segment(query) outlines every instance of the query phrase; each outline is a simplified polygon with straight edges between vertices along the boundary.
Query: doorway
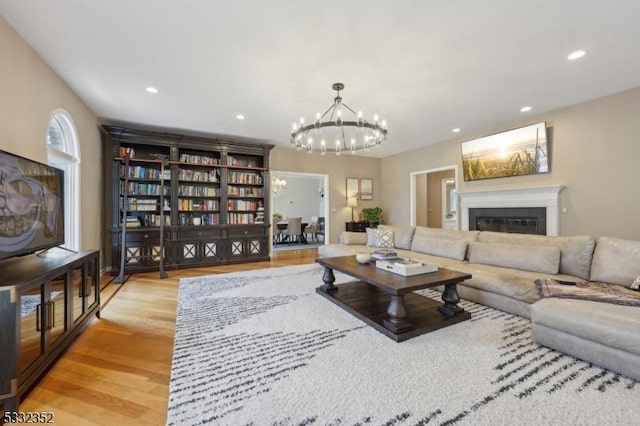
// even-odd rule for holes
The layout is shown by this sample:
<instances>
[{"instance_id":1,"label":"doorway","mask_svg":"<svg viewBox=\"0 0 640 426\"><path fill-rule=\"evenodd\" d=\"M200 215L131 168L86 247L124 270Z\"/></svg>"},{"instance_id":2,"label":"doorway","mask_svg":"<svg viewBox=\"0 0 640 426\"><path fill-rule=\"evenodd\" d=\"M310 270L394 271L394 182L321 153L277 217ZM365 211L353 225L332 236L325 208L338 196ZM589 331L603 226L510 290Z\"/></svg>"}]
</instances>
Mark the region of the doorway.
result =
<instances>
[{"instance_id":1,"label":"doorway","mask_svg":"<svg viewBox=\"0 0 640 426\"><path fill-rule=\"evenodd\" d=\"M439 168L419 171L410 173L410 225L415 226L423 226L435 228L459 229L459 215L457 211L457 196L459 176L457 164Z\"/></svg>"},{"instance_id":2,"label":"doorway","mask_svg":"<svg viewBox=\"0 0 640 426\"><path fill-rule=\"evenodd\" d=\"M272 245L272 251L296 250L316 248L320 244L327 244L330 233L329 212L329 174L319 174L271 170L272 188L271 196L272 216L278 215L282 218L293 217L301 217L303 222L310 222L311 218L315 216L319 217L319 233L317 241L306 241L310 244L284 244ZM285 188L278 191L274 191L273 181L277 179L286 181ZM276 222L272 220L271 233L272 243L278 231Z\"/></svg>"}]
</instances>

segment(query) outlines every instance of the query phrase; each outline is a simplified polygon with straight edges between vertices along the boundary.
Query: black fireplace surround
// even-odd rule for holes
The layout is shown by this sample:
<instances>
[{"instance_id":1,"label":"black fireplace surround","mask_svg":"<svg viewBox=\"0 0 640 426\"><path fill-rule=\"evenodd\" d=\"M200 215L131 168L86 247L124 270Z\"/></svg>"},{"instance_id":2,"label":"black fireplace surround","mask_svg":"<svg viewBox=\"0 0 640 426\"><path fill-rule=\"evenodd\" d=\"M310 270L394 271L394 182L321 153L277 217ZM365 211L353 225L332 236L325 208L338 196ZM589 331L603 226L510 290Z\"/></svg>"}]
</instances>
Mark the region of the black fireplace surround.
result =
<instances>
[{"instance_id":1,"label":"black fireplace surround","mask_svg":"<svg viewBox=\"0 0 640 426\"><path fill-rule=\"evenodd\" d=\"M498 232L530 234L546 235L546 207L528 207L524 208L469 208L469 230L491 231Z\"/></svg>"}]
</instances>

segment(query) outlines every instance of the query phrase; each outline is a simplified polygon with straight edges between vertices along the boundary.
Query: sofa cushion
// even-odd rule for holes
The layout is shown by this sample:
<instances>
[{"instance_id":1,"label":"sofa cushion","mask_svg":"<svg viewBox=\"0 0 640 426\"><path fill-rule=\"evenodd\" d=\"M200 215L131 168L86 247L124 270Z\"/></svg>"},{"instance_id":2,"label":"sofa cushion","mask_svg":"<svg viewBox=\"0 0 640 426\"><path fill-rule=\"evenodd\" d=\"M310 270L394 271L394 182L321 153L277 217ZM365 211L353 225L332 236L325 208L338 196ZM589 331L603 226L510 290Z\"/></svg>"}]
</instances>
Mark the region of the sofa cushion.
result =
<instances>
[{"instance_id":1,"label":"sofa cushion","mask_svg":"<svg viewBox=\"0 0 640 426\"><path fill-rule=\"evenodd\" d=\"M460 260L464 260L467 248L467 242L463 240L427 237L419 235L414 235L412 242L411 249L413 251Z\"/></svg>"},{"instance_id":2,"label":"sofa cushion","mask_svg":"<svg viewBox=\"0 0 640 426\"><path fill-rule=\"evenodd\" d=\"M481 242L523 245L550 246L560 248L560 263L559 272L565 274L575 276L583 279L588 280L590 276L591 263L595 244L595 238L588 236L549 236L482 231L477 240Z\"/></svg>"},{"instance_id":3,"label":"sofa cushion","mask_svg":"<svg viewBox=\"0 0 640 426\"><path fill-rule=\"evenodd\" d=\"M343 231L340 236L340 243L347 245L365 245L367 241L367 234L361 232L357 232Z\"/></svg>"},{"instance_id":4,"label":"sofa cushion","mask_svg":"<svg viewBox=\"0 0 640 426\"><path fill-rule=\"evenodd\" d=\"M415 227L405 227L386 225L379 225L377 229L384 230L389 230L393 232L394 238L394 244L396 248L409 250L411 248L412 240L415 231Z\"/></svg>"},{"instance_id":5,"label":"sofa cushion","mask_svg":"<svg viewBox=\"0 0 640 426\"><path fill-rule=\"evenodd\" d=\"M552 274L557 274L559 270L560 256L560 250L556 247L536 246L476 242L469 244L469 262L498 266L528 271Z\"/></svg>"},{"instance_id":6,"label":"sofa cushion","mask_svg":"<svg viewBox=\"0 0 640 426\"><path fill-rule=\"evenodd\" d=\"M590 301L556 298L546 298L531 306L531 319L533 324L540 324L553 329L562 331L591 341L596 342L635 354L640 355L640 339L638 339L638 331L640 327L640 311L637 307L617 305Z\"/></svg>"},{"instance_id":7,"label":"sofa cushion","mask_svg":"<svg viewBox=\"0 0 640 426\"><path fill-rule=\"evenodd\" d=\"M416 226L415 228L414 237L418 236L454 240L463 240L467 242L473 242L478 241L478 235L481 233L478 231L471 231L451 230L425 227L421 226Z\"/></svg>"},{"instance_id":8,"label":"sofa cushion","mask_svg":"<svg viewBox=\"0 0 640 426\"><path fill-rule=\"evenodd\" d=\"M381 248L394 248L394 233L390 230L385 230L374 228L366 228L366 245L370 247Z\"/></svg>"},{"instance_id":9,"label":"sofa cushion","mask_svg":"<svg viewBox=\"0 0 640 426\"><path fill-rule=\"evenodd\" d=\"M591 274L591 280L619 284L628 287L632 284L636 277L640 276L640 241L634 241L608 237L600 237L597 241L592 263Z\"/></svg>"}]
</instances>

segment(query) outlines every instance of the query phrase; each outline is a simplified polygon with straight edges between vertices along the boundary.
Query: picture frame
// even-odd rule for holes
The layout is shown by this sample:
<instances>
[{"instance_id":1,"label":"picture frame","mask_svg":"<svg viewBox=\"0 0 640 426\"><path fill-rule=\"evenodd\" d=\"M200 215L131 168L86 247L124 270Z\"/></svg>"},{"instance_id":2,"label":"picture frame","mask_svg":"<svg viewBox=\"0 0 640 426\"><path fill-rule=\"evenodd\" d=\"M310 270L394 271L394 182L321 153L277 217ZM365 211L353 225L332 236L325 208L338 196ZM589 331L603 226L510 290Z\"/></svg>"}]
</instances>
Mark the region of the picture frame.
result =
<instances>
[{"instance_id":1,"label":"picture frame","mask_svg":"<svg viewBox=\"0 0 640 426\"><path fill-rule=\"evenodd\" d=\"M531 125L467 141L461 143L463 173L464 181L468 181L544 173L549 173L549 145L547 139L546 122Z\"/></svg>"},{"instance_id":2,"label":"picture frame","mask_svg":"<svg viewBox=\"0 0 640 426\"><path fill-rule=\"evenodd\" d=\"M372 179L360 179L360 199L363 200L373 200L373 183Z\"/></svg>"},{"instance_id":3,"label":"picture frame","mask_svg":"<svg viewBox=\"0 0 640 426\"><path fill-rule=\"evenodd\" d=\"M359 185L358 178L347 178L346 181L346 198L358 198L359 194Z\"/></svg>"}]
</instances>

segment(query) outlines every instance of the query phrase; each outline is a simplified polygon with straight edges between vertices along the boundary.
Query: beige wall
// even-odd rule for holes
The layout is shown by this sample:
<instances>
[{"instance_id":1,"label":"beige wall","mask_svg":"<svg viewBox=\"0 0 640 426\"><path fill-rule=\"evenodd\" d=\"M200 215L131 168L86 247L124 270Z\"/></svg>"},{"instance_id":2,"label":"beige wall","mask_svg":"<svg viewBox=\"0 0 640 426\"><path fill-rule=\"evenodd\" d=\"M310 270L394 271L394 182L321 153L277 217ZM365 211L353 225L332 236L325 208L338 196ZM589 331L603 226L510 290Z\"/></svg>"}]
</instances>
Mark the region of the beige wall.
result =
<instances>
[{"instance_id":1,"label":"beige wall","mask_svg":"<svg viewBox=\"0 0 640 426\"><path fill-rule=\"evenodd\" d=\"M416 175L415 179L416 201L416 217L415 224L418 226L428 226L428 214L427 210L428 206L428 201L427 197L428 193L428 174L426 173Z\"/></svg>"},{"instance_id":2,"label":"beige wall","mask_svg":"<svg viewBox=\"0 0 640 426\"><path fill-rule=\"evenodd\" d=\"M567 211L561 214L560 231L561 235L577 235L610 236L640 240L640 149L640 87L617 94L538 116L533 116L498 127L485 129L461 137L383 159L382 164L382 190L385 195L382 207L391 212L387 220L393 224L407 225L410 221L409 200L409 173L456 164L461 171L460 142L516 127L545 120L551 129L549 137L551 145L551 172L546 174L468 182L458 181L460 191L466 191L562 184L566 186L560 196L560 208ZM394 144L403 141L389 141Z\"/></svg>"},{"instance_id":3,"label":"beige wall","mask_svg":"<svg viewBox=\"0 0 640 426\"><path fill-rule=\"evenodd\" d=\"M445 170L443 171L435 172L427 174L427 226L434 228L443 228L442 213L442 179L454 178L454 170Z\"/></svg>"},{"instance_id":4,"label":"beige wall","mask_svg":"<svg viewBox=\"0 0 640 426\"><path fill-rule=\"evenodd\" d=\"M330 223L330 242L337 242L341 231L345 230L345 222L351 221L351 208L346 205L346 177L373 179L373 201L360 201L358 207L354 209L355 217L364 208L369 207L382 206L381 165L380 159L362 157L345 154L338 156L332 153L322 157L319 152L309 154L288 148L277 147L272 150L270 158L270 170L324 174L329 175L329 193L324 195L329 204L330 215L328 219ZM388 216L386 210L382 215L386 222Z\"/></svg>"},{"instance_id":5,"label":"beige wall","mask_svg":"<svg viewBox=\"0 0 640 426\"><path fill-rule=\"evenodd\" d=\"M81 249L96 249L101 247L101 172L102 168L101 161L100 139L97 127L98 121L93 113L19 35L0 16L0 109L0 149L42 162L47 162L46 139L47 129L53 110L64 109L69 113L75 125L78 135L80 148L81 202Z\"/></svg>"}]
</instances>

